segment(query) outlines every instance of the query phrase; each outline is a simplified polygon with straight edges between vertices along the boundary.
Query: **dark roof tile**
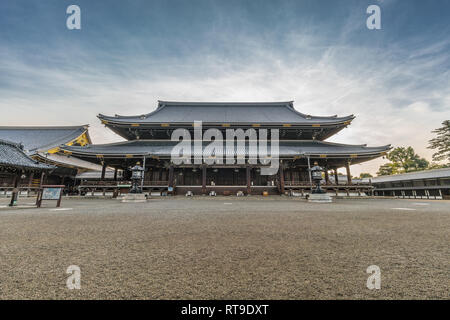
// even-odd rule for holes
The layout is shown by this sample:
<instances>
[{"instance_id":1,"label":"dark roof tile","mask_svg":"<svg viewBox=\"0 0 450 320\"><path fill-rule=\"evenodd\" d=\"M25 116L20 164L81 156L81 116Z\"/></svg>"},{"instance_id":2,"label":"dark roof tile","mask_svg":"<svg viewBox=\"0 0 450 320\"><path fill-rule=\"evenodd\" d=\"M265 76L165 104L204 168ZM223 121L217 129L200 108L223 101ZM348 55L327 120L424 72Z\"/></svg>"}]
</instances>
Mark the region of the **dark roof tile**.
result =
<instances>
[{"instance_id":1,"label":"dark roof tile","mask_svg":"<svg viewBox=\"0 0 450 320\"><path fill-rule=\"evenodd\" d=\"M165 157L170 157L172 148L179 142L174 141L152 140L134 140L117 143L90 145L84 147L74 146L65 146L61 149L72 152L74 155L81 154L94 156L97 155L124 155L128 154L139 155L151 155ZM314 155L320 154L329 155L377 154L390 150L390 145L375 147L368 147L364 145L352 145L342 144L312 140L299 140L295 141L279 141L279 151L281 156ZM247 145L245 153L248 154L248 142ZM204 142L204 146L209 144L209 142ZM268 149L270 152L270 145Z\"/></svg>"},{"instance_id":2,"label":"dark roof tile","mask_svg":"<svg viewBox=\"0 0 450 320\"><path fill-rule=\"evenodd\" d=\"M38 162L27 156L23 150L21 145L10 141L0 140L0 167L10 167L28 169L51 169L56 167L44 164Z\"/></svg>"},{"instance_id":3,"label":"dark roof tile","mask_svg":"<svg viewBox=\"0 0 450 320\"><path fill-rule=\"evenodd\" d=\"M68 126L48 127L44 126L40 127L0 126L0 139L22 144L24 146L24 150L28 152L45 151L74 140L86 131L88 126L84 125L85 126Z\"/></svg>"},{"instance_id":4,"label":"dark roof tile","mask_svg":"<svg viewBox=\"0 0 450 320\"><path fill-rule=\"evenodd\" d=\"M157 109L150 113L142 115L128 116L108 116L100 114L98 116L101 120L105 120L114 123L121 123L125 124L130 123L191 123L195 121L201 121L205 123L256 123L265 124L274 123L281 124L285 123L310 125L313 124L331 124L344 122L354 119L353 115L342 117L332 116L326 117L312 116L301 113L294 108L292 101L284 102L179 102L159 101Z\"/></svg>"}]
</instances>

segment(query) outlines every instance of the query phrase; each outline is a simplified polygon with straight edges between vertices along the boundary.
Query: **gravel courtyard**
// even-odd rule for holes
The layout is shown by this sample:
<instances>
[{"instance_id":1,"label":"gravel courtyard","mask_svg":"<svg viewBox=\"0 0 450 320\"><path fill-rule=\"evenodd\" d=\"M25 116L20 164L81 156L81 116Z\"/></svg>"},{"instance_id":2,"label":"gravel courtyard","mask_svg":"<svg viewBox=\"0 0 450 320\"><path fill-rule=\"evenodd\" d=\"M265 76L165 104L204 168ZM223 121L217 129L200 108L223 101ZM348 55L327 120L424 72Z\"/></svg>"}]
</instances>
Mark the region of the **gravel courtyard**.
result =
<instances>
[{"instance_id":1,"label":"gravel courtyard","mask_svg":"<svg viewBox=\"0 0 450 320\"><path fill-rule=\"evenodd\" d=\"M338 200L332 204L310 204L301 199L275 196L267 198L256 197L246 198L227 197L207 198L154 198L146 203L130 204L111 199L63 199L61 210L55 210L53 202L45 202L45 208L6 208L7 199L0 199L0 299L277 299L450 299L450 201L438 201L382 199ZM81 267L81 290L69 290L66 286L66 270L71 264ZM367 277L366 268L375 264L381 268L381 290L369 290L366 286ZM32 199L19 199L22 204L31 203Z\"/></svg>"}]
</instances>

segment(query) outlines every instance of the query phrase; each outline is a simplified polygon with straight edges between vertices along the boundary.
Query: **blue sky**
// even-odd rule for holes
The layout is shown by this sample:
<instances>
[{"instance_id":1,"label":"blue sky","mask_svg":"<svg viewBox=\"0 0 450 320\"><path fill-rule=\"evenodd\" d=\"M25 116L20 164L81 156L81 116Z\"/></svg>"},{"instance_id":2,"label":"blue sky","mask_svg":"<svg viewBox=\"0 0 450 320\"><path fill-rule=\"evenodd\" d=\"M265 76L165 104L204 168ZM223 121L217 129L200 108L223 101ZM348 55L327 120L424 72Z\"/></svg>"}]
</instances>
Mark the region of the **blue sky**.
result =
<instances>
[{"instance_id":1,"label":"blue sky","mask_svg":"<svg viewBox=\"0 0 450 320\"><path fill-rule=\"evenodd\" d=\"M157 100L220 101L261 101L294 100L296 108L302 112L320 115L357 115L354 123L329 141L374 145L411 145L422 155L430 159L432 151L425 149L432 130L450 117L449 55L450 51L450 2L446 0L421 1L387 0L242 1L116 1L48 0L44 1L2 0L0 6L0 125L53 125L90 124L92 137L96 143L115 141L120 139L99 124L95 114L138 114L150 112L155 108ZM71 3L81 7L81 30L67 30L66 25L66 9ZM366 8L372 4L380 5L382 30L366 29ZM384 160L380 159L367 164L354 166L353 172L369 171L373 173Z\"/></svg>"}]
</instances>

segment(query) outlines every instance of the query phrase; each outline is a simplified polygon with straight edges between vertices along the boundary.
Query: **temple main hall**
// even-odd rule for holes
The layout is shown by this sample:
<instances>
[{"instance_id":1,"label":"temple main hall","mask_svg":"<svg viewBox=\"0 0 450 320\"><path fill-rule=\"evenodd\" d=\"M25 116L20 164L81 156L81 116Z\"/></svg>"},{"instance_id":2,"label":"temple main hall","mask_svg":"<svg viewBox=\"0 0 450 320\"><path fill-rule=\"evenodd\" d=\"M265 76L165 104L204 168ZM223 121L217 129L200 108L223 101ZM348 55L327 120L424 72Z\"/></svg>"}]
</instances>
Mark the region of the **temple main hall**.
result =
<instances>
[{"instance_id":1,"label":"temple main hall","mask_svg":"<svg viewBox=\"0 0 450 320\"><path fill-rule=\"evenodd\" d=\"M324 141L351 124L355 116L316 116L302 113L296 110L292 101L282 102L180 102L159 101L156 110L147 114L131 116L117 115L110 116L99 114L98 118L105 126L127 141L105 144L59 145L58 154L79 158L102 166L101 181L106 179L105 173L114 170L114 175L106 185L120 185L120 179L126 181L130 179L131 173L130 168L138 163L146 168L143 186L145 192L155 191L182 194L189 191L195 194L206 194L214 190L217 194L235 194L240 191L245 194L260 194L265 191L271 194L284 194L287 190L310 185L309 167L316 162L325 169L324 185L339 184L338 168L346 168L347 174L345 184L352 185L350 166L372 160L384 155L391 149L390 145L373 147L335 143ZM279 169L275 175L261 175L261 164L252 164L247 140L244 150L234 150L245 157L245 161L233 164L219 163L208 164L193 161L189 164L175 164L171 157L171 151L178 142L171 139L174 129L186 129L194 136L195 123L202 121L202 133L212 128L221 131L225 138L227 129L271 129L279 129ZM203 143L202 149L206 148L208 144Z\"/></svg>"}]
</instances>

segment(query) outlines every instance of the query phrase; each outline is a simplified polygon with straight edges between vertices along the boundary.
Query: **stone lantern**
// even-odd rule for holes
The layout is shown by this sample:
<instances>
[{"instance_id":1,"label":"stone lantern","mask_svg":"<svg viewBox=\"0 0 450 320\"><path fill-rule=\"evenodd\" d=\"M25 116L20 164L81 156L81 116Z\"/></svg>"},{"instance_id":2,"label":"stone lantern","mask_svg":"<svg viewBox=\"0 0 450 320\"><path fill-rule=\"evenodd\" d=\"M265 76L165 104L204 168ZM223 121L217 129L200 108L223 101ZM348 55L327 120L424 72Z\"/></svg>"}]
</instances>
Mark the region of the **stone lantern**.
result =
<instances>
[{"instance_id":1,"label":"stone lantern","mask_svg":"<svg viewBox=\"0 0 450 320\"><path fill-rule=\"evenodd\" d=\"M311 177L313 182L315 183L316 187L313 191L312 189L312 193L317 194L322 194L326 192L320 187L320 183L322 179L322 172L324 171L322 167L318 166L318 162L314 162L314 166L310 169L311 171Z\"/></svg>"},{"instance_id":2,"label":"stone lantern","mask_svg":"<svg viewBox=\"0 0 450 320\"><path fill-rule=\"evenodd\" d=\"M130 193L134 193L141 194L142 192L141 184L144 177L144 168L140 166L140 162L137 162L135 166L131 168L132 175L131 177L132 183L132 187L130 191Z\"/></svg>"},{"instance_id":3,"label":"stone lantern","mask_svg":"<svg viewBox=\"0 0 450 320\"><path fill-rule=\"evenodd\" d=\"M320 183L322 179L322 172L324 171L322 167L319 166L317 162L314 162L314 166L310 169L311 173L311 180L316 184L315 189L313 189L311 193L308 197L308 201L311 202L332 202L332 199L330 195L320 187Z\"/></svg>"}]
</instances>

